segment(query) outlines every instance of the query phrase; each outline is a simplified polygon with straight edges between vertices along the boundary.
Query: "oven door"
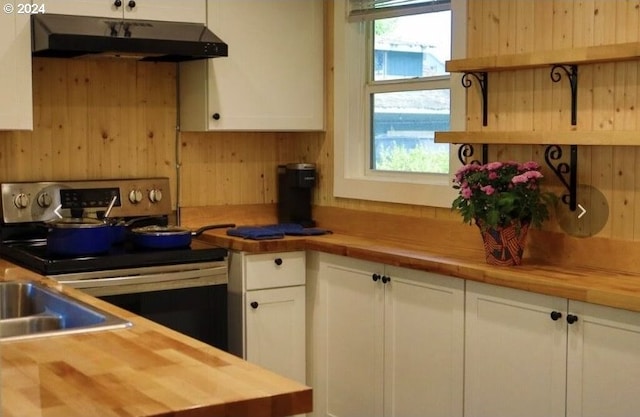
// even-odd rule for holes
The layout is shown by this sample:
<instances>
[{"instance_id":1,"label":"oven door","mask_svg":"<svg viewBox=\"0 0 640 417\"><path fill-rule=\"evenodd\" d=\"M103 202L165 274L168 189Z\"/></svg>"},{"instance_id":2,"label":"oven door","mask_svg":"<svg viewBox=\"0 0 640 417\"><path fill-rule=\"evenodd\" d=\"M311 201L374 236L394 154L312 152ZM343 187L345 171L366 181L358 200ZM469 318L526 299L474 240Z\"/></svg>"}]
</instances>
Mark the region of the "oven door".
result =
<instances>
[{"instance_id":1,"label":"oven door","mask_svg":"<svg viewBox=\"0 0 640 417\"><path fill-rule=\"evenodd\" d=\"M227 335L227 288L228 274L226 261L118 270L50 276L61 283L79 289L133 313L216 347L224 350L228 350Z\"/></svg>"}]
</instances>

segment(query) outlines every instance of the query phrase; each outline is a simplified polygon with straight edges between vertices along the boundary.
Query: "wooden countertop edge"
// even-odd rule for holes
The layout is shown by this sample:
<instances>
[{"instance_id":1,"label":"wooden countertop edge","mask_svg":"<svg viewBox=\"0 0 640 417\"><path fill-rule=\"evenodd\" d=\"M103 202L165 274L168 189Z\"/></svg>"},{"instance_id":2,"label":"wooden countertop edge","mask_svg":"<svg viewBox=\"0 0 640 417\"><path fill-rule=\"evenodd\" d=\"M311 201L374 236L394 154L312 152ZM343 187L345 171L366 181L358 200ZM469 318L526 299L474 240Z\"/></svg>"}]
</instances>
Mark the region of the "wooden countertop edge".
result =
<instances>
[{"instance_id":1,"label":"wooden countertop edge","mask_svg":"<svg viewBox=\"0 0 640 417\"><path fill-rule=\"evenodd\" d=\"M313 250L440 274L580 301L640 312L640 276L613 271L561 266L543 263L534 259L525 259L522 265L514 267L499 267L486 264L481 247L475 250L446 247L426 247L422 244L339 234L299 238L255 241L226 236L223 231L211 231L201 236L204 240L234 250L257 253L266 252L305 250Z\"/></svg>"},{"instance_id":2,"label":"wooden countertop edge","mask_svg":"<svg viewBox=\"0 0 640 417\"><path fill-rule=\"evenodd\" d=\"M247 386L250 391L236 400L228 400L212 396L210 401L190 401L186 395L181 406L168 405L158 410L145 412L139 415L147 417L161 416L190 417L238 416L238 415L274 417L294 415L312 412L312 389L306 385L292 381L224 352L151 321L88 295L76 289L59 284L52 280L0 259L0 281L21 280L35 281L60 291L65 294L132 322L133 326L126 329L109 330L21 341L4 341L0 343L4 371L8 373L14 365L8 365L14 360L38 363L38 351L42 348L43 354L42 364L62 359L66 354L51 347L52 341L57 346L64 344L66 352L72 351L75 346L107 345L113 348L115 339L128 340L140 340L150 335L184 347L180 354L197 361L205 359L207 363L221 361L229 364L235 371L228 376L230 383L240 375L252 375L253 371L258 373ZM30 392L64 392L63 387L42 385L32 387ZM10 404L12 400L12 390L2 389L3 403ZM176 386L174 392L183 393L183 386ZM96 403L97 411L106 405ZM22 352L30 352L22 360ZM46 410L42 409L40 414L44 415ZM125 384L133 382L122 380ZM52 359L59 355L61 359ZM126 367L126 360L121 364ZM130 395L125 393L123 399Z\"/></svg>"}]
</instances>

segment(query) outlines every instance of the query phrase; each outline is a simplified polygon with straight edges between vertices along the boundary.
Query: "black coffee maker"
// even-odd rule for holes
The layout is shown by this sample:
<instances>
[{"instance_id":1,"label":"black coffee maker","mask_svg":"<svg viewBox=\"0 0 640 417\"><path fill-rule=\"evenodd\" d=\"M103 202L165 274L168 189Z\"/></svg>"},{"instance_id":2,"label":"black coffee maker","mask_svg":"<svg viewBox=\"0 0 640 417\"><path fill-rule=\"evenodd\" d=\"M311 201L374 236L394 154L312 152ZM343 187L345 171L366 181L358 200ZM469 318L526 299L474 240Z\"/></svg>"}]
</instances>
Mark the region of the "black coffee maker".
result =
<instances>
[{"instance_id":1,"label":"black coffee maker","mask_svg":"<svg viewBox=\"0 0 640 417\"><path fill-rule=\"evenodd\" d=\"M312 192L316 182L316 168L314 164L306 163L292 163L284 165L279 165L277 169L278 177L278 219L279 223L293 223L302 225L304 227L314 227L316 222L312 219L311 212Z\"/></svg>"}]
</instances>

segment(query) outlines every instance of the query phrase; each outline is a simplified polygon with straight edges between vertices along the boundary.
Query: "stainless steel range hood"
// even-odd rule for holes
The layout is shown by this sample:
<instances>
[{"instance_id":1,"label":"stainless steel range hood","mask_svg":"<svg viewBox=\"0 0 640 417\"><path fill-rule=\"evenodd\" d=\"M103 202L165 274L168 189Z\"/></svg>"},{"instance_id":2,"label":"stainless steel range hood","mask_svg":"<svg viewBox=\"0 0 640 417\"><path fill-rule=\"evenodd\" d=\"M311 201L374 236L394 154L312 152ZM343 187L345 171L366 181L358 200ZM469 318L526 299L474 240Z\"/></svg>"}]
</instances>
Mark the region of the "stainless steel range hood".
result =
<instances>
[{"instance_id":1,"label":"stainless steel range hood","mask_svg":"<svg viewBox=\"0 0 640 417\"><path fill-rule=\"evenodd\" d=\"M167 61L176 62L227 56L229 47L203 24L139 20L48 14L36 14L31 16L32 38L32 55L40 57L63 57L67 58L84 57L113 57L132 58L149 61Z\"/></svg>"}]
</instances>

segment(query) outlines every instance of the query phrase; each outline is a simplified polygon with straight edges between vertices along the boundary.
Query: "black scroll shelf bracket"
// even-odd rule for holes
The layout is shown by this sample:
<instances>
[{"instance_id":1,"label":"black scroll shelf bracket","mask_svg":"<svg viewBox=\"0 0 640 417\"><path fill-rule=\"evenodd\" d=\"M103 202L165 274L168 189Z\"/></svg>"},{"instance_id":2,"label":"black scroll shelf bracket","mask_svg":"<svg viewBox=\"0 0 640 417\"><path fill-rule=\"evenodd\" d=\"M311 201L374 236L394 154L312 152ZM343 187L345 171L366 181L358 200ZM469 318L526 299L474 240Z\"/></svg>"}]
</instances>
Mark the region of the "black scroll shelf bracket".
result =
<instances>
[{"instance_id":1,"label":"black scroll shelf bracket","mask_svg":"<svg viewBox=\"0 0 640 417\"><path fill-rule=\"evenodd\" d=\"M560 180L567 190L567 192L561 196L561 201L569 206L570 211L575 211L577 206L577 145L570 145L570 152L569 163L565 162L557 162L563 157L563 149L558 145L548 145L545 151L545 161L550 168Z\"/></svg>"},{"instance_id":2,"label":"black scroll shelf bracket","mask_svg":"<svg viewBox=\"0 0 640 417\"><path fill-rule=\"evenodd\" d=\"M567 190L567 193L563 194L561 199L563 203L569 206L570 211L575 211L577 206L577 198L576 194L577 186L577 145L570 145L570 152L569 163L563 162L558 162L562 157L563 151L559 145L549 145L545 151L545 160L547 164L553 171L560 180ZM577 97L578 75L578 69L577 65L570 65L556 64L551 67L550 75L552 82L559 82L562 78L562 71L568 77L570 86L571 98L571 125L576 127L577 121Z\"/></svg>"},{"instance_id":3,"label":"black scroll shelf bracket","mask_svg":"<svg viewBox=\"0 0 640 417\"><path fill-rule=\"evenodd\" d=\"M487 126L488 114L488 76L487 72L465 72L461 78L461 82L463 87L468 89L473 85L473 81L471 77L473 77L479 84L482 97L482 108L483 126Z\"/></svg>"},{"instance_id":4,"label":"black scroll shelf bracket","mask_svg":"<svg viewBox=\"0 0 640 417\"><path fill-rule=\"evenodd\" d=\"M473 81L471 77L476 80L479 85L482 97L482 112L483 126L487 126L488 120L488 72L465 72L462 77L461 81L463 88L469 88L473 85ZM471 163L482 164L486 164L488 160L488 144L482 144L482 151L481 160L473 159L473 156L475 152L474 146L470 144L462 144L458 150L458 158L462 164ZM467 162L470 157L471 161Z\"/></svg>"},{"instance_id":5,"label":"black scroll shelf bracket","mask_svg":"<svg viewBox=\"0 0 640 417\"><path fill-rule=\"evenodd\" d=\"M470 163L481 164L483 165L487 163L488 159L488 144L482 144L482 149L481 160L473 159L475 152L475 147L471 144L461 144L458 150L458 158L460 162L464 165Z\"/></svg>"},{"instance_id":6,"label":"black scroll shelf bracket","mask_svg":"<svg viewBox=\"0 0 640 417\"><path fill-rule=\"evenodd\" d=\"M551 80L557 83L562 79L562 70L569 79L571 95L571 125L574 126L577 124L577 97L578 75L578 69L577 65L569 65L557 64L552 66L550 74Z\"/></svg>"}]
</instances>

